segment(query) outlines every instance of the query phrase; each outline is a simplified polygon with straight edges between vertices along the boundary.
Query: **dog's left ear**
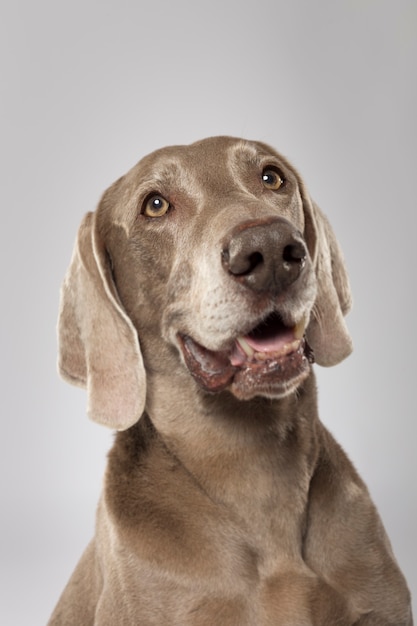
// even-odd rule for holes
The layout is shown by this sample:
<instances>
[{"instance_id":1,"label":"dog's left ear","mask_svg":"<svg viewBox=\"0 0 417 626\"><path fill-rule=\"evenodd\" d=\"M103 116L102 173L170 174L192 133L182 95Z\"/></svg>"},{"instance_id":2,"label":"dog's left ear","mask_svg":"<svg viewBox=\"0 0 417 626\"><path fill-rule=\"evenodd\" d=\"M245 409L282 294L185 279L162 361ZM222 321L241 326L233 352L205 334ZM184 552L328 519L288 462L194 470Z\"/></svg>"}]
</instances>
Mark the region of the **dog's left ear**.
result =
<instances>
[{"instance_id":1,"label":"dog's left ear","mask_svg":"<svg viewBox=\"0 0 417 626\"><path fill-rule=\"evenodd\" d=\"M146 396L146 382L145 371L136 330L119 301L112 275L110 260L98 232L95 213L88 213L81 224L71 263L62 287L58 327L59 349L59 370L63 378L69 382L87 388L88 396L88 415L95 421L118 430L124 430L133 425L143 414Z\"/></svg>"},{"instance_id":2,"label":"dog's left ear","mask_svg":"<svg viewBox=\"0 0 417 626\"><path fill-rule=\"evenodd\" d=\"M317 280L318 291L311 318L307 331L307 340L313 349L316 361L319 365L326 366L335 365L347 357L352 352L353 346L344 318L351 308L352 300L348 276L343 257L340 247L328 220L317 205L304 192L305 234L306 239L312 258Z\"/></svg>"}]
</instances>

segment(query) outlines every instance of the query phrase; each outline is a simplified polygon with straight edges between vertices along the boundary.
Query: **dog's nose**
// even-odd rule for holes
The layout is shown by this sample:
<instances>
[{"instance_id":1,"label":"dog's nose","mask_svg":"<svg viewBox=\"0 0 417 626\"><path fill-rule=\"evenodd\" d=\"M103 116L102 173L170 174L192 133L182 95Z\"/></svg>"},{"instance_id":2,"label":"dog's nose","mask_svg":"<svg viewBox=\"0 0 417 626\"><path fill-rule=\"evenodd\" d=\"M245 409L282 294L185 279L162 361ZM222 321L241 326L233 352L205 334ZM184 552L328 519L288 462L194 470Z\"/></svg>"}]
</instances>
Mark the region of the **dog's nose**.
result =
<instances>
[{"instance_id":1,"label":"dog's nose","mask_svg":"<svg viewBox=\"0 0 417 626\"><path fill-rule=\"evenodd\" d=\"M233 231L224 244L222 250L222 262L224 269L238 281L256 292L270 292L276 294L283 291L298 279L305 265L307 257L307 251L301 235L288 221L282 218L278 218L264 223L252 223L248 225L242 225Z\"/></svg>"}]
</instances>

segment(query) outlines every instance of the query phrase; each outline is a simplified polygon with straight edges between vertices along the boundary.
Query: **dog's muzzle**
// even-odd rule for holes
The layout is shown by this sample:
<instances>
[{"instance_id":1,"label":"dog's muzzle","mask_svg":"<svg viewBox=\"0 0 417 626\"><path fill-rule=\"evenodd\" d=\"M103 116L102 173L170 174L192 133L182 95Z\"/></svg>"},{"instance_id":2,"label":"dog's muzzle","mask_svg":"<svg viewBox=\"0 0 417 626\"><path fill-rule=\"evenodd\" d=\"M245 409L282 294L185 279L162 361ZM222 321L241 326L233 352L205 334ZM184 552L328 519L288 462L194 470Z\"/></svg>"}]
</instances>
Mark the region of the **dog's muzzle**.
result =
<instances>
[{"instance_id":1,"label":"dog's muzzle","mask_svg":"<svg viewBox=\"0 0 417 626\"><path fill-rule=\"evenodd\" d=\"M210 350L198 343L188 335L177 335L186 366L200 386L210 392L217 392L229 388L239 399L249 399L255 396L282 397L293 391L308 374L313 358L313 354L305 339L305 328L308 320L304 317L294 324L285 324L278 308L273 310L269 307L259 318L252 329L230 339L230 344L227 349L219 351ZM284 298L287 291L300 279L307 264L308 254L301 234L286 219L275 218L259 222L245 223L234 229L222 243L221 262L224 270L233 281L238 283L253 295L266 296L269 302Z\"/></svg>"}]
</instances>

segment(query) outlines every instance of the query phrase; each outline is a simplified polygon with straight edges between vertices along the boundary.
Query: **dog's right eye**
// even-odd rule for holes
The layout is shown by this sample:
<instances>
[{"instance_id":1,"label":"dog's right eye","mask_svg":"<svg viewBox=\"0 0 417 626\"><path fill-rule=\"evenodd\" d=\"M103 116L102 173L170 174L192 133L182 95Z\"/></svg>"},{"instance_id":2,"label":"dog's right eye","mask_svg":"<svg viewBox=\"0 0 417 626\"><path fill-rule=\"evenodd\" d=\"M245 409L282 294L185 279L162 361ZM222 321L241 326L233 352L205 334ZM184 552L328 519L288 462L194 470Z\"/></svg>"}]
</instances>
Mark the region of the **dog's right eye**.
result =
<instances>
[{"instance_id":1,"label":"dog's right eye","mask_svg":"<svg viewBox=\"0 0 417 626\"><path fill-rule=\"evenodd\" d=\"M164 216L168 212L171 207L170 203L161 195L154 194L147 198L147 199L144 203L141 213L147 217L156 218Z\"/></svg>"},{"instance_id":2,"label":"dog's right eye","mask_svg":"<svg viewBox=\"0 0 417 626\"><path fill-rule=\"evenodd\" d=\"M275 191L282 187L285 181L283 175L279 171L272 167L268 167L263 170L262 175L262 182L265 188Z\"/></svg>"}]
</instances>

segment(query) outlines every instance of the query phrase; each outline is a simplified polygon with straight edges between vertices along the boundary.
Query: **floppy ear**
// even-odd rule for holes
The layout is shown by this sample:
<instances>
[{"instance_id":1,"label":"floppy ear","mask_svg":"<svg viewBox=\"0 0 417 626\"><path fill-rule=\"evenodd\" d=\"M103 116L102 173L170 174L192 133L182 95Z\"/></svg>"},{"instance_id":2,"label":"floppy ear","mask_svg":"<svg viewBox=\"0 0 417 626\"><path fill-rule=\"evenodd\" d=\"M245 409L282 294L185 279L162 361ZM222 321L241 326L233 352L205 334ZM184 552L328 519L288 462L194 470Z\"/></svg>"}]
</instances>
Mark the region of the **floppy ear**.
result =
<instances>
[{"instance_id":1,"label":"floppy ear","mask_svg":"<svg viewBox=\"0 0 417 626\"><path fill-rule=\"evenodd\" d=\"M146 392L145 372L136 330L119 302L110 267L110 262L103 244L97 233L94 213L88 213L81 224L71 263L62 287L58 327L59 349L59 370L64 379L74 384L88 388L88 415L93 420L117 430L123 430L133 425L140 417L144 409Z\"/></svg>"},{"instance_id":2,"label":"floppy ear","mask_svg":"<svg viewBox=\"0 0 417 626\"><path fill-rule=\"evenodd\" d=\"M306 238L312 254L318 288L317 295L310 322L307 331L307 339L314 351L316 363L325 366L331 366L337 364L349 355L353 348L351 339L345 323L344 317L350 310L352 303L349 281L342 253L333 231L328 220L317 205L304 197L306 225Z\"/></svg>"}]
</instances>

